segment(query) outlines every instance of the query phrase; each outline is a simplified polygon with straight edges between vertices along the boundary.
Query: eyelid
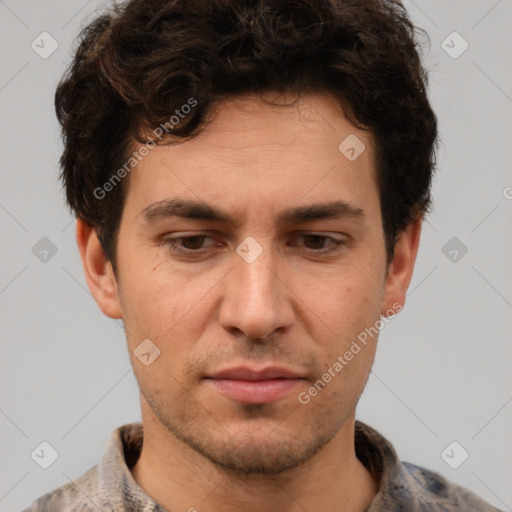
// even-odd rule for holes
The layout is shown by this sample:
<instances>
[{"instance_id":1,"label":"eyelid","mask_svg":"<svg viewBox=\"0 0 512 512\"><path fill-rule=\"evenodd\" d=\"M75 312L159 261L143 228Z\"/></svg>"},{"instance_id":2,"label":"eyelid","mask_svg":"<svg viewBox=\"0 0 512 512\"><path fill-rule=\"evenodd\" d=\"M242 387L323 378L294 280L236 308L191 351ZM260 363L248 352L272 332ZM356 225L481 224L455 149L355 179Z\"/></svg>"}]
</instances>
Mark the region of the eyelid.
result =
<instances>
[{"instance_id":1,"label":"eyelid","mask_svg":"<svg viewBox=\"0 0 512 512\"><path fill-rule=\"evenodd\" d=\"M294 233L301 236L309 235L320 236L337 240L341 241L345 240L349 237L348 236L342 233L330 231L325 231L305 230L301 230ZM341 236L338 239L337 236Z\"/></svg>"},{"instance_id":2,"label":"eyelid","mask_svg":"<svg viewBox=\"0 0 512 512\"><path fill-rule=\"evenodd\" d=\"M341 239L332 235L342 235L341 233L302 230L291 234L295 237L302 236L317 236L326 238L341 242L347 241L347 236L344 234ZM203 236L209 238L214 238L216 237L209 232L176 232L171 234L179 236L171 236L168 234L163 236L160 241L164 243L169 240L176 240L184 238L191 238Z\"/></svg>"},{"instance_id":3,"label":"eyelid","mask_svg":"<svg viewBox=\"0 0 512 512\"><path fill-rule=\"evenodd\" d=\"M191 233L183 232L179 232L178 236L174 236L166 235L159 239L157 243L159 245L169 245L183 239L203 237L206 239L209 238L215 241L215 238L210 234L202 232L195 232ZM188 253L190 254L195 253L199 254L200 253L209 247L214 247L220 244L212 244L207 247L196 250L187 249L183 247L176 252ZM176 233L173 234L176 235Z\"/></svg>"},{"instance_id":4,"label":"eyelid","mask_svg":"<svg viewBox=\"0 0 512 512\"><path fill-rule=\"evenodd\" d=\"M215 240L214 236L207 232L175 232L162 237L158 242L159 246L167 246L169 251L176 256L183 256L187 257L202 256L213 248L218 247L223 244L221 242L211 244L207 246L196 249L189 249L179 245L179 240L200 237L209 238ZM328 256L333 255L341 251L349 242L345 234L341 239L333 235L335 234L340 235L340 233L312 231L301 230L294 233L289 237L294 239L306 236L318 236L331 243L327 247L318 249L310 249L300 244L302 248L299 252L313 256Z\"/></svg>"},{"instance_id":5,"label":"eyelid","mask_svg":"<svg viewBox=\"0 0 512 512\"><path fill-rule=\"evenodd\" d=\"M331 235L335 234L331 232L302 231L296 235L299 237L310 236L317 236L325 239L331 243L327 248L321 249L312 249L304 248L303 251L309 253L313 255L328 255L336 252L340 250L343 246L347 245L348 240L346 236L341 239Z\"/></svg>"}]
</instances>

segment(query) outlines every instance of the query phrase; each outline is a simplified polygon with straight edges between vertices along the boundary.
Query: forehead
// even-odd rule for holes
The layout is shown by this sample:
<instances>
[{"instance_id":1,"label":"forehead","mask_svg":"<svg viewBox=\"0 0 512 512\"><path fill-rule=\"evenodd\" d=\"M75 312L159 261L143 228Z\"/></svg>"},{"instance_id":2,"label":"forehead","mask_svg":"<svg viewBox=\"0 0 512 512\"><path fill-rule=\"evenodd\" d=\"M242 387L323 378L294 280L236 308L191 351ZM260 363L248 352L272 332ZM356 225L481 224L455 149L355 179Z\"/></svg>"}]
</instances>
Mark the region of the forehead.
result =
<instances>
[{"instance_id":1,"label":"forehead","mask_svg":"<svg viewBox=\"0 0 512 512\"><path fill-rule=\"evenodd\" d=\"M221 203L239 213L253 209L261 212L279 206L297 204L306 199L317 202L343 200L352 204L364 202L366 211L378 196L375 175L375 162L373 142L370 134L356 129L344 116L341 108L333 97L322 95L306 96L290 105L290 98L282 96L263 99L253 96L230 99L216 105L209 122L200 134L185 142L174 145L159 145L149 151L130 174L130 184L126 205L141 210L154 202L177 196L198 201ZM280 105L270 105L267 101L279 101Z\"/></svg>"}]
</instances>

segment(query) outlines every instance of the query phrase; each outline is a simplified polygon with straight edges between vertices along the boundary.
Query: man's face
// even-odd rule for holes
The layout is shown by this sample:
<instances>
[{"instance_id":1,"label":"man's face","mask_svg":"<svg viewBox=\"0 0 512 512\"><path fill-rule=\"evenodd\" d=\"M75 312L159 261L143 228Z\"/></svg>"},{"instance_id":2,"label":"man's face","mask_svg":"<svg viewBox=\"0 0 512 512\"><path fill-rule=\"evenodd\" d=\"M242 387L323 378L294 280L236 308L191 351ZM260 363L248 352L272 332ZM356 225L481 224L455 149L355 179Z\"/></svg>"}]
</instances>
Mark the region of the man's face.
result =
<instances>
[{"instance_id":1,"label":"man's face","mask_svg":"<svg viewBox=\"0 0 512 512\"><path fill-rule=\"evenodd\" d=\"M235 471L277 473L307 460L335 436L344 422L353 419L355 406L366 383L374 356L376 337L364 346L313 396L307 392L346 352L364 329L375 325L394 298L387 295L385 249L372 143L368 136L349 124L332 98L309 95L292 107L273 107L251 96L225 102L203 134L183 144L153 148L132 172L117 245L119 278L116 284L130 352L144 407L173 435L215 463ZM226 219L185 218L188 208L161 208L168 199L185 204L190 202L220 210ZM348 135L355 134L367 147L353 162L337 148ZM146 367L133 352L147 338L160 349L160 355ZM271 367L285 368L298 378L285 380L276 375L229 372L233 368L257 371ZM316 215L308 206L323 207L332 203L346 203L345 213ZM224 370L227 378L212 378Z\"/></svg>"}]
</instances>

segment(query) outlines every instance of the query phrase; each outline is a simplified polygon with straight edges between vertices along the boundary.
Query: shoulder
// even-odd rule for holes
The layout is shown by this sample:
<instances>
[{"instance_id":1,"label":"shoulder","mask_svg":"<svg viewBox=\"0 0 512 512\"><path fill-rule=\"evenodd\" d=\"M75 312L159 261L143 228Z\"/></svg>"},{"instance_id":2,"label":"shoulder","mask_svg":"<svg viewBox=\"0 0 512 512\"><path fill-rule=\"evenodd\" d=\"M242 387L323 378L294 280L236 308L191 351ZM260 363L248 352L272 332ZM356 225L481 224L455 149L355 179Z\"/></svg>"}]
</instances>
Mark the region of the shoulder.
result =
<instances>
[{"instance_id":1,"label":"shoulder","mask_svg":"<svg viewBox=\"0 0 512 512\"><path fill-rule=\"evenodd\" d=\"M379 480L379 490L367 511L368 512L501 512L497 508L487 503L474 493L459 485L451 482L441 475L418 465L400 460L392 444L381 434L376 430L362 422L356 421L355 430L355 443L357 456L365 466Z\"/></svg>"},{"instance_id":2,"label":"shoulder","mask_svg":"<svg viewBox=\"0 0 512 512\"><path fill-rule=\"evenodd\" d=\"M402 462L403 471L415 482L413 486L418 490L418 494L414 498L417 502L417 509L423 511L449 512L456 511L500 512L498 509L483 500L475 494L467 489L446 479L437 473L417 465L407 462Z\"/></svg>"},{"instance_id":3,"label":"shoulder","mask_svg":"<svg viewBox=\"0 0 512 512\"><path fill-rule=\"evenodd\" d=\"M47 512L51 511L68 512L85 512L101 510L112 510L105 501L99 484L98 471L98 466L95 466L75 480L59 487L38 498L27 508L22 512Z\"/></svg>"}]
</instances>

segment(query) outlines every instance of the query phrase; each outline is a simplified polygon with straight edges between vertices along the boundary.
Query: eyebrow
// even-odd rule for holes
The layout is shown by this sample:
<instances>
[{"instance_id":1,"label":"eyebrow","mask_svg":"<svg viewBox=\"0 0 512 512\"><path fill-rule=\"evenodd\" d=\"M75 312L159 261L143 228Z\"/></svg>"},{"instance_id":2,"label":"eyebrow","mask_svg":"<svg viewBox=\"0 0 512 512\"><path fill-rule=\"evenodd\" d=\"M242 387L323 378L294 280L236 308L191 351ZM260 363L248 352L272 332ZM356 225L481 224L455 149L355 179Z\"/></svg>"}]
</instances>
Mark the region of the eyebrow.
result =
<instances>
[{"instance_id":1,"label":"eyebrow","mask_svg":"<svg viewBox=\"0 0 512 512\"><path fill-rule=\"evenodd\" d=\"M142 210L139 215L145 224L152 224L162 219L174 217L222 222L238 227L240 223L235 217L217 207L200 201L188 200L176 198L169 198L151 204ZM298 224L317 220L347 218L361 220L365 218L365 210L340 200L331 202L291 207L280 212L275 219L277 224Z\"/></svg>"}]
</instances>

